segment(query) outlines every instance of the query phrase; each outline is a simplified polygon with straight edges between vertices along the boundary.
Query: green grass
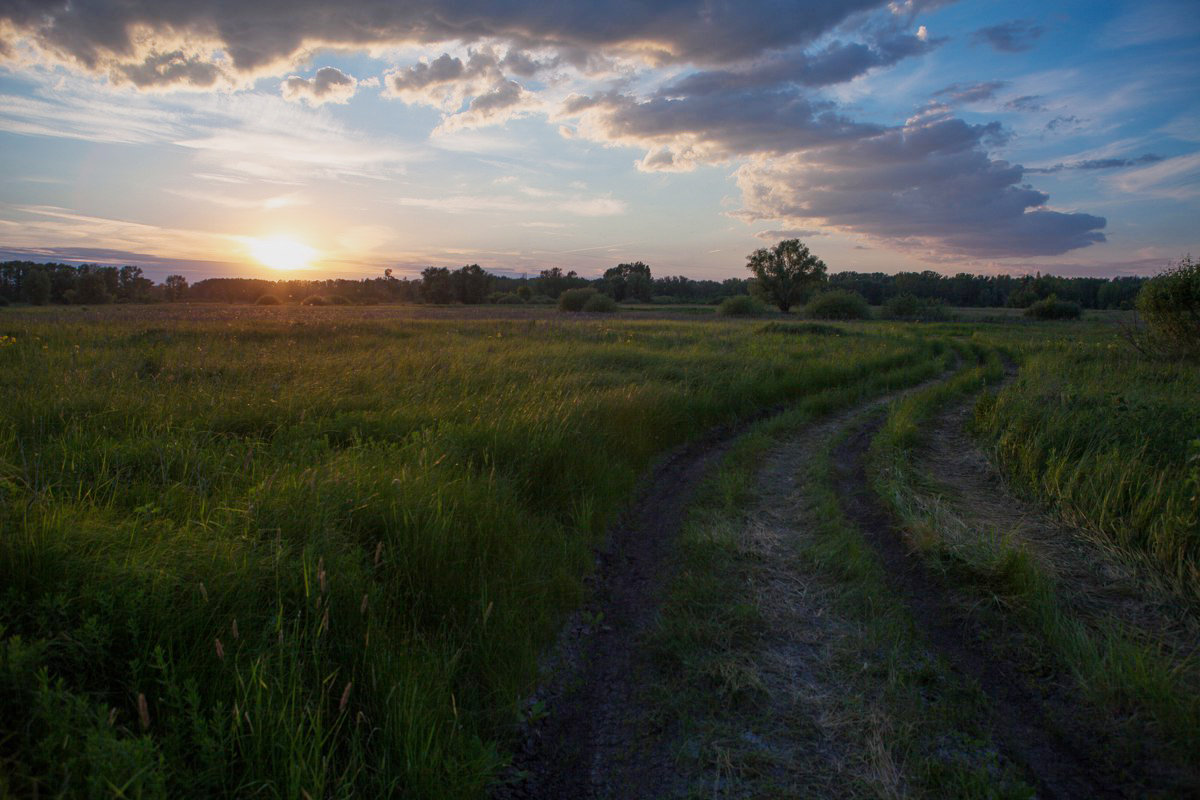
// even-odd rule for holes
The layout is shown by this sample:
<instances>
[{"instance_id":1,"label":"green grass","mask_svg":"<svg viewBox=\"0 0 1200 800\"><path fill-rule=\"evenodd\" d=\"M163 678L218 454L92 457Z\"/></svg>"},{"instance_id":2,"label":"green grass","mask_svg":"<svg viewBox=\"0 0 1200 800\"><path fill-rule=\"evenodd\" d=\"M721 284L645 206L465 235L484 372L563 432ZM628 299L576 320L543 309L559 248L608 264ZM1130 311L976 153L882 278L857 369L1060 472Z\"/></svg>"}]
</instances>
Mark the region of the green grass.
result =
<instances>
[{"instance_id":1,"label":"green grass","mask_svg":"<svg viewBox=\"0 0 1200 800\"><path fill-rule=\"evenodd\" d=\"M1182 592L1200 600L1200 401L1200 366L1147 360L1110 334L1072 336L1049 341L1025 359L1018 379L978 408L975 425L1016 487L1054 506L1063 518L1106 534L1117 548L1153 561Z\"/></svg>"},{"instance_id":2,"label":"green grass","mask_svg":"<svg viewBox=\"0 0 1200 800\"><path fill-rule=\"evenodd\" d=\"M964 519L939 497L938 477L920 474L913 465L913 452L924 444L928 420L951 403L968 398L1002 377L1004 369L997 352L975 348L979 365L940 385L913 394L891 408L885 424L873 441L871 454L875 488L904 523L914 544L967 594L977 597L979 610L991 608L989 622L1001 628L1008 619L1015 620L1032 642L1023 646L1023 656L1069 676L1082 695L1115 726L1149 724L1178 758L1186 758L1200 746L1200 702L1192 687L1194 664L1174 662L1154 643L1108 618L1082 618L1073 610L1071 592L1081 588L1063 585L1046 565L1003 531L982 529ZM1141 745L1139 731L1125 731L1125 741L1115 738L1109 746L1136 750ZM984 392L978 404L984 415L996 407L995 395ZM1105 347L1111 370L1122 356ZM1145 464L1132 460L1128 468L1145 468ZM1030 380L1023 367L1018 383ZM1010 442L1016 439L1015 430L1004 435ZM1086 419L1086 405L1077 410Z\"/></svg>"},{"instance_id":3,"label":"green grass","mask_svg":"<svg viewBox=\"0 0 1200 800\"><path fill-rule=\"evenodd\" d=\"M503 760L503 740L536 676L536 657L580 595L596 538L646 466L663 450L707 428L787 400L821 396L927 357L929 344L897 336L803 337L759 334L755 325L718 323L397 318L353 309L221 309L5 314L0 333L12 337L0 351L0 519L5 533L0 546L0 790L18 794L124 796L479 796Z\"/></svg>"}]
</instances>

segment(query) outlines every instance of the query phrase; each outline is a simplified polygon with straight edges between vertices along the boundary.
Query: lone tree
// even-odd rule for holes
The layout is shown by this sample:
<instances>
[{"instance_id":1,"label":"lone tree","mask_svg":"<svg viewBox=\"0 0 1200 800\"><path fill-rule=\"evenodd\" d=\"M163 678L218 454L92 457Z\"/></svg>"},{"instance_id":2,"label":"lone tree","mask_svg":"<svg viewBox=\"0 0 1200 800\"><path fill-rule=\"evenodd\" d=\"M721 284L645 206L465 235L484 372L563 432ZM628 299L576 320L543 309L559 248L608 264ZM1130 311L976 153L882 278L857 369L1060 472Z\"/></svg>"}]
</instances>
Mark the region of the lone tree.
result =
<instances>
[{"instance_id":1,"label":"lone tree","mask_svg":"<svg viewBox=\"0 0 1200 800\"><path fill-rule=\"evenodd\" d=\"M748 257L747 268L755 275L766 299L775 304L783 312L788 312L792 305L801 302L813 286L825 280L827 266L818 258L798 239L783 240L771 249L764 248L757 250Z\"/></svg>"}]
</instances>

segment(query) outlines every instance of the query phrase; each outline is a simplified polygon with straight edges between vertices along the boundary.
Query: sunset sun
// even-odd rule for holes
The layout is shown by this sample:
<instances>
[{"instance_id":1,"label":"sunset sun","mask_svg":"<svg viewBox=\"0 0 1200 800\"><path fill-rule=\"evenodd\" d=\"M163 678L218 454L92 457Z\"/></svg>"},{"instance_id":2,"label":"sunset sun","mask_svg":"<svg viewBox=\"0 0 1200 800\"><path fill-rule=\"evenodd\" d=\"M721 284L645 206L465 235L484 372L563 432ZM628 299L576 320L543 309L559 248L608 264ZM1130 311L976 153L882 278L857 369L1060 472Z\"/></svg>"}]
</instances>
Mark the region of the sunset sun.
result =
<instances>
[{"instance_id":1,"label":"sunset sun","mask_svg":"<svg viewBox=\"0 0 1200 800\"><path fill-rule=\"evenodd\" d=\"M284 270L307 269L317 254L317 251L307 245L285 236L274 236L250 240L250 250L254 258L262 264L273 269Z\"/></svg>"}]
</instances>

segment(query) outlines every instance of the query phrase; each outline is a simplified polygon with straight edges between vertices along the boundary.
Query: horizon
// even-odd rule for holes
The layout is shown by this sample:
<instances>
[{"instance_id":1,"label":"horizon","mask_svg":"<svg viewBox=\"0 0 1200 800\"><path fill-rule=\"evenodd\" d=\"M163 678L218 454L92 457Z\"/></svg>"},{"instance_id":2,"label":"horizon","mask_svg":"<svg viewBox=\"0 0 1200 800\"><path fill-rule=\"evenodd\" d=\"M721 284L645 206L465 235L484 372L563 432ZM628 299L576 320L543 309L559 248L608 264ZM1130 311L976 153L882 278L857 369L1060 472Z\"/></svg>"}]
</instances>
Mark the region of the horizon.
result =
<instances>
[{"instance_id":1,"label":"horizon","mask_svg":"<svg viewBox=\"0 0 1200 800\"><path fill-rule=\"evenodd\" d=\"M378 7L370 0L342 3L334 14L310 0L288 14L267 5L233 9L202 2L174 10L149 3L0 11L0 260L140 266L158 283L167 275L303 280L419 275L421 267L473 264L510 278L557 266L592 279L620 262L644 261L656 274L711 280L745 276L746 255L783 238L801 238L836 272L1112 277L1153 275L1196 249L1195 221L1200 214L1200 9L1187 2L1068 4L937 2L805 3L789 26L771 4L745 4L732 11L630 3L605 15L588 6L564 6L551 18L532 6Z\"/></svg>"}]
</instances>

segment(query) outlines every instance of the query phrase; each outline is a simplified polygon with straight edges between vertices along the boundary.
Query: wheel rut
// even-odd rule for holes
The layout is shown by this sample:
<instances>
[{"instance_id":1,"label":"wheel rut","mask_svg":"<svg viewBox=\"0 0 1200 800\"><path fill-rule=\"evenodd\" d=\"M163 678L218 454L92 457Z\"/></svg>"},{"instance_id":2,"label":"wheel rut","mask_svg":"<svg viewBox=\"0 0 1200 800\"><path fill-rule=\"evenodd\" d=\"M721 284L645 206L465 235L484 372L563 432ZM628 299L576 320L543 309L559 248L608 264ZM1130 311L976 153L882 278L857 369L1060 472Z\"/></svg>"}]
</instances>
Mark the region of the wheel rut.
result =
<instances>
[{"instance_id":1,"label":"wheel rut","mask_svg":"<svg viewBox=\"0 0 1200 800\"><path fill-rule=\"evenodd\" d=\"M853 430L835 449L833 464L835 485L845 513L876 552L886 570L891 588L906 604L916 625L932 648L946 660L955 671L978 686L990 700L992 734L1006 757L1023 767L1041 797L1066 799L1143 797L1158 796L1145 784L1146 776L1129 775L1113 767L1105 757L1103 740L1091 731L1081 730L1078 703L1053 676L1029 674L1028 666L992 644L996 631L983 631L971 615L971 602L907 548L903 532L871 488L867 468L869 444L883 422L878 416Z\"/></svg>"}]
</instances>

